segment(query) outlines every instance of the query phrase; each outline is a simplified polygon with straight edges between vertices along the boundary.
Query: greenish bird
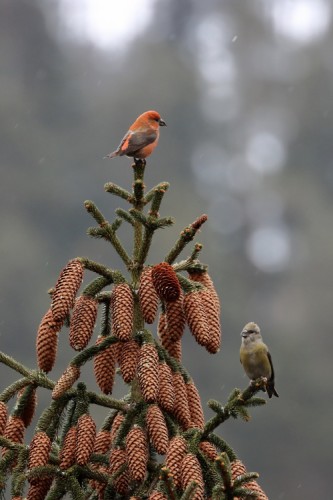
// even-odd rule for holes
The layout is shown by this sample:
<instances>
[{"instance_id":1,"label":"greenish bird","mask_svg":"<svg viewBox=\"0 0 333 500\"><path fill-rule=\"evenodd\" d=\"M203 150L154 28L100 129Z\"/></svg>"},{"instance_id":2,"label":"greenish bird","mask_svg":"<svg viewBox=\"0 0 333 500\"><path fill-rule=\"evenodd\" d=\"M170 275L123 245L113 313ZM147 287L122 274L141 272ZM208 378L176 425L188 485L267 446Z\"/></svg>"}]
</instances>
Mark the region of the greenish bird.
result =
<instances>
[{"instance_id":1,"label":"greenish bird","mask_svg":"<svg viewBox=\"0 0 333 500\"><path fill-rule=\"evenodd\" d=\"M252 380L262 378L266 379L266 389L270 399L273 395L279 398L279 396L275 388L274 370L270 353L265 343L263 342L259 326L255 322L250 322L246 324L241 333L242 340L240 350L240 360L248 377Z\"/></svg>"}]
</instances>

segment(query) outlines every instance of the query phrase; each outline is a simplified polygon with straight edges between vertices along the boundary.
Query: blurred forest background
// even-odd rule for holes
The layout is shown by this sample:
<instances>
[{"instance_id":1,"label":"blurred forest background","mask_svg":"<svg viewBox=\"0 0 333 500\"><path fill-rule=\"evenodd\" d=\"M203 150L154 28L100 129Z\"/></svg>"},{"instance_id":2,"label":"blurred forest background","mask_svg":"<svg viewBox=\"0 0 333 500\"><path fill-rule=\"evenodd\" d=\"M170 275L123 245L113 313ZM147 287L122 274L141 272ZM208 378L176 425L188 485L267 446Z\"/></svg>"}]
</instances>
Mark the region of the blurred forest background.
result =
<instances>
[{"instance_id":1,"label":"blurred forest background","mask_svg":"<svg viewBox=\"0 0 333 500\"><path fill-rule=\"evenodd\" d=\"M251 422L229 421L219 430L250 470L260 472L260 483L271 499L299 500L331 497L333 399L332 388L333 232L332 219L333 201L332 137L333 125L333 2L326 0L0 0L1 211L0 328L1 349L31 367L35 366L35 336L40 319L50 304L47 292L68 260L76 256L86 256L118 269L122 264L107 243L88 239L85 229L94 224L82 205L85 199L93 199L109 220L121 201L104 192L103 185L109 180L130 189L132 178L131 159L102 160L103 156L114 149L136 116L147 109L157 109L169 126L161 130L160 144L148 162L146 173L147 188L163 180L171 182L160 213L177 217L174 227L158 232L148 263L161 262L182 228L204 212L210 217L197 239L205 245L200 259L208 265L222 300L223 347L219 355L209 356L187 333L183 345L183 361L199 388L204 403L211 397L224 402L233 387L246 388L248 381L239 362L240 331L247 321L257 321L274 358L279 399L270 400L265 407L253 410ZM71 357L63 331L57 365L50 377L56 380ZM16 378L15 373L0 365L1 389ZM130 245L131 233L123 226L119 234ZM85 372L90 387L94 387L90 363ZM45 390L44 401L47 405L50 395ZM114 394L123 395L123 386Z\"/></svg>"}]
</instances>

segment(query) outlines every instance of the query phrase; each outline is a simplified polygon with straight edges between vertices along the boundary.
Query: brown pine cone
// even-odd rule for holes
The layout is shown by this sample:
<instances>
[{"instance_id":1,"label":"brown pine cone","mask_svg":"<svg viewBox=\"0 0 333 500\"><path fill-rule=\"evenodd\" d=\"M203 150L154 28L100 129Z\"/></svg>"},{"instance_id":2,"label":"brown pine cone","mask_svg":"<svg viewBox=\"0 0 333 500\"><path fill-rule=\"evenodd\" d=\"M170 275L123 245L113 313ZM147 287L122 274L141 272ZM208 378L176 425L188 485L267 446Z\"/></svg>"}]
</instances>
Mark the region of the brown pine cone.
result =
<instances>
[{"instance_id":1,"label":"brown pine cone","mask_svg":"<svg viewBox=\"0 0 333 500\"><path fill-rule=\"evenodd\" d=\"M61 272L55 286L55 290L52 296L52 302L51 306L53 317L56 321L61 321L65 319L73 306L77 292L81 285L83 278L83 273L84 269L82 264L79 259L74 259L69 261L65 268Z\"/></svg>"},{"instance_id":2,"label":"brown pine cone","mask_svg":"<svg viewBox=\"0 0 333 500\"><path fill-rule=\"evenodd\" d=\"M24 422L24 424L26 428L30 425L35 413L36 408L37 404L37 395L36 388L34 387L29 387L29 394L27 395L27 399L24 407L22 410L21 417ZM27 388L26 386L19 391L17 395L18 399L20 398Z\"/></svg>"},{"instance_id":3,"label":"brown pine cone","mask_svg":"<svg viewBox=\"0 0 333 500\"><path fill-rule=\"evenodd\" d=\"M163 413L157 405L151 405L148 409L146 416L147 429L149 438L154 447L157 452L162 455L166 453L168 449L169 440L168 437L168 431L164 417Z\"/></svg>"},{"instance_id":4,"label":"brown pine cone","mask_svg":"<svg viewBox=\"0 0 333 500\"><path fill-rule=\"evenodd\" d=\"M152 403L157 401L158 393L158 367L159 361L158 354L153 344L142 344L140 351L138 367L138 375L139 383L143 398L148 403Z\"/></svg>"},{"instance_id":5,"label":"brown pine cone","mask_svg":"<svg viewBox=\"0 0 333 500\"><path fill-rule=\"evenodd\" d=\"M111 441L112 445L114 443L116 438L117 438L118 431L120 427L124 420L124 415L121 413L117 413L113 421L111 429Z\"/></svg>"},{"instance_id":6,"label":"brown pine cone","mask_svg":"<svg viewBox=\"0 0 333 500\"><path fill-rule=\"evenodd\" d=\"M176 488L179 488L181 483L181 464L186 452L187 444L184 438L180 436L175 436L170 440L165 463L171 474Z\"/></svg>"},{"instance_id":7,"label":"brown pine cone","mask_svg":"<svg viewBox=\"0 0 333 500\"><path fill-rule=\"evenodd\" d=\"M149 324L153 323L156 317L159 302L159 298L154 287L152 279L152 267L145 267L141 274L139 288L139 297L141 309L145 322Z\"/></svg>"},{"instance_id":8,"label":"brown pine cone","mask_svg":"<svg viewBox=\"0 0 333 500\"><path fill-rule=\"evenodd\" d=\"M215 301L215 305L218 315L220 315L221 309L219 297L216 290L213 282L210 276L207 271L201 271L197 270L195 271L189 271L189 276L192 281L200 282L202 284L211 291L212 295L213 296Z\"/></svg>"},{"instance_id":9,"label":"brown pine cone","mask_svg":"<svg viewBox=\"0 0 333 500\"><path fill-rule=\"evenodd\" d=\"M0 435L2 436L6 427L6 426L8 415L7 405L2 401L0 401Z\"/></svg>"},{"instance_id":10,"label":"brown pine cone","mask_svg":"<svg viewBox=\"0 0 333 500\"><path fill-rule=\"evenodd\" d=\"M60 463L60 469L65 470L72 466L75 462L76 446L77 430L77 426L72 426L67 432L63 442L61 450L59 455Z\"/></svg>"},{"instance_id":11,"label":"brown pine cone","mask_svg":"<svg viewBox=\"0 0 333 500\"><path fill-rule=\"evenodd\" d=\"M204 417L203 410L199 393L193 381L186 383L187 398L191 417L191 427L197 427L203 430L204 426Z\"/></svg>"},{"instance_id":12,"label":"brown pine cone","mask_svg":"<svg viewBox=\"0 0 333 500\"><path fill-rule=\"evenodd\" d=\"M186 320L185 319L185 315L183 307L183 303L184 295L182 291L178 299L172 302L166 302L166 315L167 329L169 336L172 341L177 341L181 339L185 329Z\"/></svg>"},{"instance_id":13,"label":"brown pine cone","mask_svg":"<svg viewBox=\"0 0 333 500\"><path fill-rule=\"evenodd\" d=\"M182 350L181 347L181 339L174 341L170 336L168 331L168 327L166 319L166 313L161 313L159 318L158 329L158 334L162 347L168 352L170 356L174 357L177 361L181 361Z\"/></svg>"},{"instance_id":14,"label":"brown pine cone","mask_svg":"<svg viewBox=\"0 0 333 500\"><path fill-rule=\"evenodd\" d=\"M116 448L111 451L110 456L109 463L110 463L108 471L110 475L114 474L127 463L127 455L125 450L120 448ZM129 480L129 473L127 467L114 481L114 485L115 489L118 493L125 496L128 490Z\"/></svg>"},{"instance_id":15,"label":"brown pine cone","mask_svg":"<svg viewBox=\"0 0 333 500\"><path fill-rule=\"evenodd\" d=\"M92 489L98 493L98 496L99 500L102 500L104 497L104 492L107 484L103 481L95 480L90 480L89 483ZM90 464L90 468L97 472L103 473L108 475L109 473L109 468L104 465L98 464Z\"/></svg>"},{"instance_id":16,"label":"brown pine cone","mask_svg":"<svg viewBox=\"0 0 333 500\"><path fill-rule=\"evenodd\" d=\"M202 441L199 446L200 449L209 460L213 461L217 458L218 454L216 447L211 443L208 441Z\"/></svg>"},{"instance_id":17,"label":"brown pine cone","mask_svg":"<svg viewBox=\"0 0 333 500\"><path fill-rule=\"evenodd\" d=\"M186 431L191 425L191 416L187 396L186 385L184 381L183 376L178 372L173 373L173 383L175 394L174 408L173 411L175 416L181 425Z\"/></svg>"},{"instance_id":18,"label":"brown pine cone","mask_svg":"<svg viewBox=\"0 0 333 500\"><path fill-rule=\"evenodd\" d=\"M121 340L130 340L132 337L134 310L134 304L132 291L130 286L126 283L122 283L114 286L111 299L112 322L114 335Z\"/></svg>"},{"instance_id":19,"label":"brown pine cone","mask_svg":"<svg viewBox=\"0 0 333 500\"><path fill-rule=\"evenodd\" d=\"M88 461L91 454L93 450L96 436L96 425L92 417L88 414L82 414L78 420L77 427L76 452L76 462L80 465L85 465Z\"/></svg>"},{"instance_id":20,"label":"brown pine cone","mask_svg":"<svg viewBox=\"0 0 333 500\"><path fill-rule=\"evenodd\" d=\"M242 462L242 461L237 459L237 460L232 461L230 465L231 466L232 480L234 481L237 477L247 473L247 470L245 466ZM259 485L255 480L252 480L244 484L242 484L242 487L252 490L257 494L257 499L260 500L268 500L268 498ZM236 496L234 500L237 500ZM249 499L250 500L250 496Z\"/></svg>"},{"instance_id":21,"label":"brown pine cone","mask_svg":"<svg viewBox=\"0 0 333 500\"><path fill-rule=\"evenodd\" d=\"M49 437L45 432L41 431L36 433L33 438L30 444L28 468L31 469L35 467L45 466L48 462L50 452L52 443ZM28 479L31 484L38 484L40 481L40 477Z\"/></svg>"},{"instance_id":22,"label":"brown pine cone","mask_svg":"<svg viewBox=\"0 0 333 500\"><path fill-rule=\"evenodd\" d=\"M121 345L120 358L120 369L123 379L125 383L130 383L134 378L136 374L138 364L140 349L137 343L134 339L125 342Z\"/></svg>"},{"instance_id":23,"label":"brown pine cone","mask_svg":"<svg viewBox=\"0 0 333 500\"><path fill-rule=\"evenodd\" d=\"M113 389L114 380L116 371L116 359L118 348L118 343L110 345L105 349L97 354L94 358L93 367L94 365L94 373L96 381L101 391L105 394L111 394ZM96 345L98 345L105 340L105 337L99 336L96 341Z\"/></svg>"},{"instance_id":24,"label":"brown pine cone","mask_svg":"<svg viewBox=\"0 0 333 500\"><path fill-rule=\"evenodd\" d=\"M126 442L126 447L127 461L129 468L130 473L134 480L142 482L144 480L146 473L148 458L148 447L145 433L144 432L141 427L135 426L127 433Z\"/></svg>"},{"instance_id":25,"label":"brown pine cone","mask_svg":"<svg viewBox=\"0 0 333 500\"><path fill-rule=\"evenodd\" d=\"M200 464L197 458L194 454L188 453L190 454L185 455L182 461L181 466L181 482L182 488L184 491L191 482L194 482L198 485L193 496L193 500L204 500L204 483L202 471Z\"/></svg>"},{"instance_id":26,"label":"brown pine cone","mask_svg":"<svg viewBox=\"0 0 333 500\"><path fill-rule=\"evenodd\" d=\"M83 295L76 299L70 323L70 329L69 340L71 347L77 351L80 351L87 346L92 336L97 316L98 308L98 301L92 297Z\"/></svg>"},{"instance_id":27,"label":"brown pine cone","mask_svg":"<svg viewBox=\"0 0 333 500\"><path fill-rule=\"evenodd\" d=\"M106 454L109 450L111 446L111 435L110 431L106 430L100 430L96 435L96 437L94 445L93 453L100 454Z\"/></svg>"},{"instance_id":28,"label":"brown pine cone","mask_svg":"<svg viewBox=\"0 0 333 500\"><path fill-rule=\"evenodd\" d=\"M44 500L50 488L54 478L46 477L41 478L38 483L34 484L30 484L30 486L27 495L26 500Z\"/></svg>"},{"instance_id":29,"label":"brown pine cone","mask_svg":"<svg viewBox=\"0 0 333 500\"><path fill-rule=\"evenodd\" d=\"M159 383L158 402L161 408L169 412L172 412L174 407L174 391L171 368L165 362L161 362L158 367L159 373Z\"/></svg>"},{"instance_id":30,"label":"brown pine cone","mask_svg":"<svg viewBox=\"0 0 333 500\"><path fill-rule=\"evenodd\" d=\"M181 288L176 274L172 266L165 262L155 265L152 269L152 278L153 284L158 295L162 301L168 302L177 300L179 297L181 292Z\"/></svg>"},{"instance_id":31,"label":"brown pine cone","mask_svg":"<svg viewBox=\"0 0 333 500\"><path fill-rule=\"evenodd\" d=\"M80 368L73 365L69 365L59 379L53 389L52 394L52 399L56 399L63 395L69 388L71 388L74 383L80 376Z\"/></svg>"},{"instance_id":32,"label":"brown pine cone","mask_svg":"<svg viewBox=\"0 0 333 500\"><path fill-rule=\"evenodd\" d=\"M208 323L204 307L201 300L199 292L196 291L185 294L184 299L184 306L185 316L191 332L194 336L197 342L202 346L206 346L209 341L209 335L210 335Z\"/></svg>"},{"instance_id":33,"label":"brown pine cone","mask_svg":"<svg viewBox=\"0 0 333 500\"><path fill-rule=\"evenodd\" d=\"M11 441L15 443L22 443L23 441L25 428L24 423L21 417L11 415L8 419L6 425L4 432L4 437Z\"/></svg>"},{"instance_id":34,"label":"brown pine cone","mask_svg":"<svg viewBox=\"0 0 333 500\"><path fill-rule=\"evenodd\" d=\"M42 319L38 329L36 341L36 346L37 360L39 369L47 373L52 370L55 362L57 352L58 340L58 334L62 327L63 323L63 319L56 321L53 316L52 310L50 308Z\"/></svg>"},{"instance_id":35,"label":"brown pine cone","mask_svg":"<svg viewBox=\"0 0 333 500\"><path fill-rule=\"evenodd\" d=\"M212 292L210 288L206 288L198 292L201 298L204 308L209 328L209 337L208 341L206 345L206 349L211 353L215 353L219 351L221 344L221 338L222 334L221 331L220 318L218 310L216 305L216 301Z\"/></svg>"},{"instance_id":36,"label":"brown pine cone","mask_svg":"<svg viewBox=\"0 0 333 500\"><path fill-rule=\"evenodd\" d=\"M155 490L150 494L149 499L150 500L168 500L167 496L165 496L162 492Z\"/></svg>"}]
</instances>

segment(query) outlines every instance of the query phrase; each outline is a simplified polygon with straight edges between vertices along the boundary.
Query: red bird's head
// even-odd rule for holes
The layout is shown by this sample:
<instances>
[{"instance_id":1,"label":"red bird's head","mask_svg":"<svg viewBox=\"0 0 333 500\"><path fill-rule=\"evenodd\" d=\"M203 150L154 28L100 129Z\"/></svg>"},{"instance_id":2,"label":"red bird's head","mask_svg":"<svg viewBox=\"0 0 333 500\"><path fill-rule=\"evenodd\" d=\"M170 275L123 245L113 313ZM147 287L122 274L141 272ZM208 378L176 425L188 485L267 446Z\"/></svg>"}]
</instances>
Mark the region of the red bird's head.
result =
<instances>
[{"instance_id":1,"label":"red bird's head","mask_svg":"<svg viewBox=\"0 0 333 500\"><path fill-rule=\"evenodd\" d=\"M142 114L139 118L143 118L144 120L148 120L152 127L157 125L162 126L166 126L166 124L164 120L163 120L158 112L153 110L151 110Z\"/></svg>"}]
</instances>

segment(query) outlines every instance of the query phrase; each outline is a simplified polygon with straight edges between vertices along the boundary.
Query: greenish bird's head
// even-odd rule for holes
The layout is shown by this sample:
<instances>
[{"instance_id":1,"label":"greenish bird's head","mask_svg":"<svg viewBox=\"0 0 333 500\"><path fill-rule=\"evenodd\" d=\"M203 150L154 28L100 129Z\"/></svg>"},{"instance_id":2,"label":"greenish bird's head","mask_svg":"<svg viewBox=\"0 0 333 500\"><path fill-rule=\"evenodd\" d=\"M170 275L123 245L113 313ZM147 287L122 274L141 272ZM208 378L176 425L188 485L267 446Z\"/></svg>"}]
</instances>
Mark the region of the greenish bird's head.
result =
<instances>
[{"instance_id":1,"label":"greenish bird's head","mask_svg":"<svg viewBox=\"0 0 333 500\"><path fill-rule=\"evenodd\" d=\"M255 342L259 340L261 341L262 339L260 330L259 326L255 323L254 322L250 322L246 324L241 333L242 341L243 345L248 345L253 342Z\"/></svg>"}]
</instances>

